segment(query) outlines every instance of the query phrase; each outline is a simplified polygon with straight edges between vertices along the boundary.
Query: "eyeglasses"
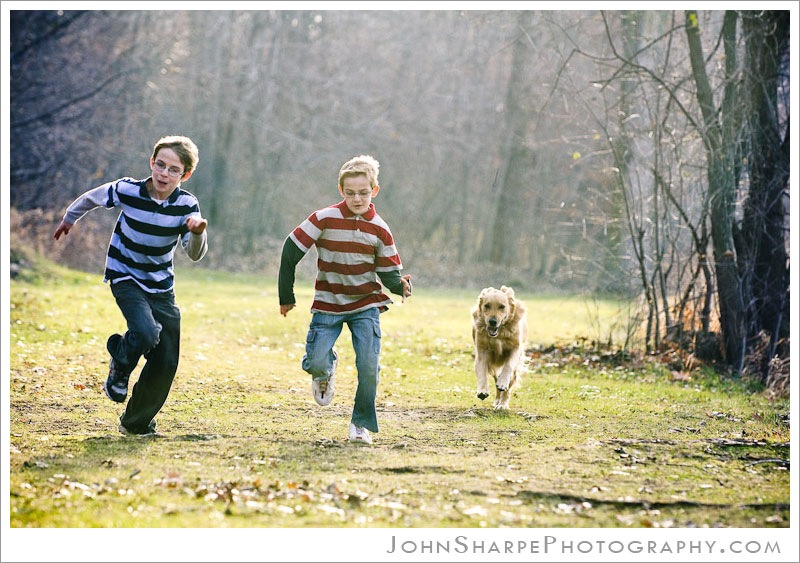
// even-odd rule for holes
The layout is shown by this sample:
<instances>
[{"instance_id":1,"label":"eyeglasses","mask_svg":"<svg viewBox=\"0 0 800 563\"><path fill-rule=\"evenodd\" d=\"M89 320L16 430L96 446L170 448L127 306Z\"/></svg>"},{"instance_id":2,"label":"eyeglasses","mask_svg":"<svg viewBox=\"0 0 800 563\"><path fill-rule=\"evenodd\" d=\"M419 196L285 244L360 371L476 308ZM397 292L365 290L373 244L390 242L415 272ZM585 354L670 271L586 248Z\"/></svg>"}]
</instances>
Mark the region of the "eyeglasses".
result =
<instances>
[{"instance_id":1,"label":"eyeglasses","mask_svg":"<svg viewBox=\"0 0 800 563\"><path fill-rule=\"evenodd\" d=\"M162 173L166 170L167 173L170 177L177 178L181 177L184 173L184 172L177 168L173 167L167 169L167 165L161 161L155 161L153 166L155 170Z\"/></svg>"},{"instance_id":2,"label":"eyeglasses","mask_svg":"<svg viewBox=\"0 0 800 563\"><path fill-rule=\"evenodd\" d=\"M365 199L371 196L372 191L367 191L353 192L348 190L344 190L343 193L344 197L348 199L353 199L359 197Z\"/></svg>"}]
</instances>

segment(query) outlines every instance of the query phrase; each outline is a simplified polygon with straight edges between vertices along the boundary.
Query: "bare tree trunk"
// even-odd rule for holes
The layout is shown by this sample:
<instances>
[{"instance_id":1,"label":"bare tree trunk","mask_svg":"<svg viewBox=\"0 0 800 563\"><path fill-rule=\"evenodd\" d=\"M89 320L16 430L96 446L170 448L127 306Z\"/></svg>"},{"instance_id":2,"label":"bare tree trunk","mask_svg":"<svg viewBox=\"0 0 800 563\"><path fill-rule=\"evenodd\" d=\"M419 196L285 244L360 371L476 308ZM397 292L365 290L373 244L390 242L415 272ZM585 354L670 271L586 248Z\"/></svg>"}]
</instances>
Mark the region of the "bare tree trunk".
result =
<instances>
[{"instance_id":1,"label":"bare tree trunk","mask_svg":"<svg viewBox=\"0 0 800 563\"><path fill-rule=\"evenodd\" d=\"M713 94L705 67L696 12L688 10L685 15L687 37L697 96L704 120L704 141L706 152L710 202L711 233L717 279L721 327L727 363L737 374L742 369L746 347L746 304L743 298L742 285L737 266L733 234L734 201L736 186L735 161L736 150L731 141L731 132L736 130L733 113L730 106L733 99L727 86L721 113L714 107ZM735 52L730 41L735 35L735 13L725 17L724 32L728 68L735 68ZM731 79L726 84L733 84Z\"/></svg>"},{"instance_id":2,"label":"bare tree trunk","mask_svg":"<svg viewBox=\"0 0 800 563\"><path fill-rule=\"evenodd\" d=\"M531 57L531 50L525 30L530 29L533 16L532 12L522 11L519 15L519 36L514 46L505 110L505 126L507 145L501 153L505 158L498 175L498 181L493 188L493 194L496 198L495 216L484 247L488 258L493 264L510 265L515 261L518 244L508 244L513 241L514 234L524 227L523 210L524 193L530 188L530 182L526 181L533 166L534 155L528 144L527 134L531 117L529 88L530 78L526 70L528 66L526 60Z\"/></svg>"}]
</instances>

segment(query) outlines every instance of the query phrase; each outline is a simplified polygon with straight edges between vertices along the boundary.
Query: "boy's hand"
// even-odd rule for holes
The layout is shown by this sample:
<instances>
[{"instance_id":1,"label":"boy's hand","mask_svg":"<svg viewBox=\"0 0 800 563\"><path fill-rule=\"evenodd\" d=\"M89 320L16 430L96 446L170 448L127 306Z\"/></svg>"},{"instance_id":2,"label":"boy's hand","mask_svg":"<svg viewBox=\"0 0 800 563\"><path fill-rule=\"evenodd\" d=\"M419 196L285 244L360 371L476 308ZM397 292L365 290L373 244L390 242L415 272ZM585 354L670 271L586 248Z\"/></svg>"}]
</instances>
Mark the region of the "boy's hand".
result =
<instances>
[{"instance_id":1,"label":"boy's hand","mask_svg":"<svg viewBox=\"0 0 800 563\"><path fill-rule=\"evenodd\" d=\"M400 278L403 285L402 302L404 303L406 298L411 296L412 290L411 275L407 275Z\"/></svg>"},{"instance_id":2,"label":"boy's hand","mask_svg":"<svg viewBox=\"0 0 800 563\"><path fill-rule=\"evenodd\" d=\"M54 239L59 240L62 234L67 236L73 225L69 223L64 220L62 220L54 234Z\"/></svg>"},{"instance_id":3,"label":"boy's hand","mask_svg":"<svg viewBox=\"0 0 800 563\"><path fill-rule=\"evenodd\" d=\"M205 230L207 226L207 220L201 217L189 216L186 220L186 224L190 232L197 234L202 234Z\"/></svg>"},{"instance_id":4,"label":"boy's hand","mask_svg":"<svg viewBox=\"0 0 800 563\"><path fill-rule=\"evenodd\" d=\"M280 307L280 311L281 315L285 317L289 311L295 308L295 304L281 304Z\"/></svg>"}]
</instances>

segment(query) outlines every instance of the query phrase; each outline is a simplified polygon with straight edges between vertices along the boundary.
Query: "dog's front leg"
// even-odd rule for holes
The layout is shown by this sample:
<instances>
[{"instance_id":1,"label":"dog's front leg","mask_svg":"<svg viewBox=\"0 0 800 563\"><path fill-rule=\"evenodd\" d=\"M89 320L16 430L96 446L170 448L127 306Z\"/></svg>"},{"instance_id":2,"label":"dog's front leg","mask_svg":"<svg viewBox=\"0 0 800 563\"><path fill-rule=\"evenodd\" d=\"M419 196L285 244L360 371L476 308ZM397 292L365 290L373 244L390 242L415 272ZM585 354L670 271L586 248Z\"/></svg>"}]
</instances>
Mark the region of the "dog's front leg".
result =
<instances>
[{"instance_id":1,"label":"dog's front leg","mask_svg":"<svg viewBox=\"0 0 800 563\"><path fill-rule=\"evenodd\" d=\"M488 364L485 358L483 358L480 354L476 353L475 362L475 370L477 378L477 397L482 400L483 400L489 396L488 373Z\"/></svg>"},{"instance_id":2,"label":"dog's front leg","mask_svg":"<svg viewBox=\"0 0 800 563\"><path fill-rule=\"evenodd\" d=\"M515 370L515 362L509 361L503 365L497 377L496 384L497 390L501 392L509 390ZM512 354L512 359L516 358L516 354Z\"/></svg>"},{"instance_id":3,"label":"dog's front leg","mask_svg":"<svg viewBox=\"0 0 800 563\"><path fill-rule=\"evenodd\" d=\"M508 390L502 391L498 389L496 392L496 397L493 406L494 410L508 410L509 406L509 402L510 394Z\"/></svg>"}]
</instances>

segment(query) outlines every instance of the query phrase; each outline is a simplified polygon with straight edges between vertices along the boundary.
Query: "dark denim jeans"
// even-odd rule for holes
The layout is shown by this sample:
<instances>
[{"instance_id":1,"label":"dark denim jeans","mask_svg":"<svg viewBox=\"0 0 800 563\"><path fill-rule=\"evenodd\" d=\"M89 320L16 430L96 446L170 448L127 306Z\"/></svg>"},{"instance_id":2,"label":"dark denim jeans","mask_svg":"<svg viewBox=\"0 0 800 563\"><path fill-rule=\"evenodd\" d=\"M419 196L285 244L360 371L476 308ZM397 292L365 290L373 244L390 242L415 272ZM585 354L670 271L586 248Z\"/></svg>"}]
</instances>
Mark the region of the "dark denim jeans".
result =
<instances>
[{"instance_id":1,"label":"dark denim jeans","mask_svg":"<svg viewBox=\"0 0 800 563\"><path fill-rule=\"evenodd\" d=\"M119 421L132 433L145 433L151 423L166 401L178 366L180 347L180 314L172 291L164 293L148 293L132 281L126 280L111 284L111 290L121 311L127 322L128 330L123 336L113 335L109 338L107 348L112 357L132 372L143 355L146 361L132 390L125 411Z\"/></svg>"},{"instance_id":2,"label":"dark denim jeans","mask_svg":"<svg viewBox=\"0 0 800 563\"><path fill-rule=\"evenodd\" d=\"M381 345L381 333L378 308L371 308L357 313L341 314L313 313L307 337L306 352L302 362L302 368L312 375L312 379L326 379L330 376L334 363L333 347L345 324L349 326L356 358L358 381L351 422L374 432L378 432L378 426L375 401L379 379L379 357Z\"/></svg>"}]
</instances>

